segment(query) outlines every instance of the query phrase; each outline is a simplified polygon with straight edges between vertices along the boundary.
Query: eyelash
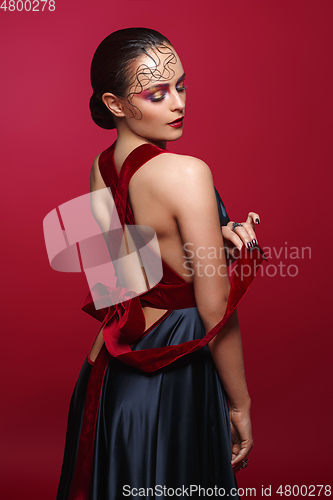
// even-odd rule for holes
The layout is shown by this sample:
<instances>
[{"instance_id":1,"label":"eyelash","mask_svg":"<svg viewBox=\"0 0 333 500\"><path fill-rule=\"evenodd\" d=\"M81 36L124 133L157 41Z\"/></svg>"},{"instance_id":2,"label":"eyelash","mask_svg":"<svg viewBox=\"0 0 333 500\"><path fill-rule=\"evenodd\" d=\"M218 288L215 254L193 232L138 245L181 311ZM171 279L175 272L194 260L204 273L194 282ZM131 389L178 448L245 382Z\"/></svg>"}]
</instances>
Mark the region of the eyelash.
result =
<instances>
[{"instance_id":1,"label":"eyelash","mask_svg":"<svg viewBox=\"0 0 333 500\"><path fill-rule=\"evenodd\" d=\"M154 102L158 102L164 99L164 98L166 94L162 94L164 95L158 98L154 98L152 95L150 98L151 101ZM183 86L177 89L177 88L175 89L179 92L180 92L184 91L188 86Z\"/></svg>"}]
</instances>

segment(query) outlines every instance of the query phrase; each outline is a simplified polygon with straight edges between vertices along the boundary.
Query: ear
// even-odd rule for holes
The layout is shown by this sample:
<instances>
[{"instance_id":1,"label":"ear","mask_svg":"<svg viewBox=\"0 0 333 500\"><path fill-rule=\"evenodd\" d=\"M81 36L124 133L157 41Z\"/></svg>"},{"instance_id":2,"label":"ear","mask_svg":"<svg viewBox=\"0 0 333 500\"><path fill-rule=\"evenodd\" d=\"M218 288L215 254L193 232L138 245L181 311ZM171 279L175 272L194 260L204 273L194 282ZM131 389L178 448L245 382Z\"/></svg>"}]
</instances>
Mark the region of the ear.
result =
<instances>
[{"instance_id":1,"label":"ear","mask_svg":"<svg viewBox=\"0 0 333 500\"><path fill-rule=\"evenodd\" d=\"M102 100L103 102L112 113L117 117L121 117L125 116L125 114L123 110L123 105L121 99L111 93L104 93L102 96Z\"/></svg>"}]
</instances>

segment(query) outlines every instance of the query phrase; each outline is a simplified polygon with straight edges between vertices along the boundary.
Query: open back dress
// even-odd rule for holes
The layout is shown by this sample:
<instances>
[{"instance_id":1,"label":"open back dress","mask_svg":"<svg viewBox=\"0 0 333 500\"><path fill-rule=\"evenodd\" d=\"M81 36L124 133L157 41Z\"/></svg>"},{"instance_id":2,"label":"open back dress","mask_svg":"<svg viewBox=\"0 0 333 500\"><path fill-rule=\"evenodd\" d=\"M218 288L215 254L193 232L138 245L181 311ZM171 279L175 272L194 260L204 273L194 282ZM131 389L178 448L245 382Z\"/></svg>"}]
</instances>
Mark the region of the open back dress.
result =
<instances>
[{"instance_id":1,"label":"open back dress","mask_svg":"<svg viewBox=\"0 0 333 500\"><path fill-rule=\"evenodd\" d=\"M227 398L210 353L208 344L230 317L249 286L263 257L258 247L256 251L245 251L235 266L248 265L252 271L244 278L237 272L233 274L227 309L223 318L213 329L206 333L195 303L193 284L187 282L162 261L163 277L157 284L146 292L103 309L96 310L90 292L82 309L103 323L104 344L94 362L87 355L76 383L70 404L64 456L56 500L119 500L123 498L167 498L173 495L179 498L220 498L237 486L231 463L231 437ZM129 153L118 175L114 162L115 142L99 156L100 172L105 184L112 192L121 224L136 225L128 201L128 186L132 175L148 160L166 151L150 144L143 144ZM168 310L144 332L143 305ZM230 221L224 205L215 187L217 207L221 227ZM105 286L100 295L112 292ZM234 489L232 498L238 498Z\"/></svg>"}]
</instances>

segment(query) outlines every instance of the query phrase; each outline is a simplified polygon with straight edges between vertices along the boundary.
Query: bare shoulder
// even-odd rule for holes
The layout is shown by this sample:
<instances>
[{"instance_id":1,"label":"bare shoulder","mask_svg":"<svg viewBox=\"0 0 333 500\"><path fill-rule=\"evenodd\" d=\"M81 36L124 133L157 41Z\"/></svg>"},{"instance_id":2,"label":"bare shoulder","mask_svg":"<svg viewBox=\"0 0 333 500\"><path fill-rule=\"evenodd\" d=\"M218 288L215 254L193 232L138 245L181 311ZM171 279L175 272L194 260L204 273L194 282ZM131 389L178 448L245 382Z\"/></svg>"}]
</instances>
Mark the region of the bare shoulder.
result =
<instances>
[{"instance_id":1,"label":"bare shoulder","mask_svg":"<svg viewBox=\"0 0 333 500\"><path fill-rule=\"evenodd\" d=\"M197 199L204 200L211 199L215 197L213 192L214 186L212 173L208 165L202 160L192 156L176 154L167 152L154 157L141 167L134 175L136 178L132 185L135 192L145 193L146 199L154 200L155 203L169 208L174 215L180 213L184 206L190 207L194 203L198 203Z\"/></svg>"},{"instance_id":2,"label":"bare shoulder","mask_svg":"<svg viewBox=\"0 0 333 500\"><path fill-rule=\"evenodd\" d=\"M144 167L142 178L148 182L150 181L155 190L159 187L165 192L167 186L174 189L190 187L190 185L211 182L213 178L211 170L205 162L198 158L191 156L172 153L163 153L149 161Z\"/></svg>"},{"instance_id":3,"label":"bare shoulder","mask_svg":"<svg viewBox=\"0 0 333 500\"><path fill-rule=\"evenodd\" d=\"M163 154L156 157L156 164L160 166L159 168L161 173L166 172L173 174L183 175L193 173L193 175L211 175L211 171L209 167L205 162L200 159L193 156L177 154L168 152Z\"/></svg>"}]
</instances>

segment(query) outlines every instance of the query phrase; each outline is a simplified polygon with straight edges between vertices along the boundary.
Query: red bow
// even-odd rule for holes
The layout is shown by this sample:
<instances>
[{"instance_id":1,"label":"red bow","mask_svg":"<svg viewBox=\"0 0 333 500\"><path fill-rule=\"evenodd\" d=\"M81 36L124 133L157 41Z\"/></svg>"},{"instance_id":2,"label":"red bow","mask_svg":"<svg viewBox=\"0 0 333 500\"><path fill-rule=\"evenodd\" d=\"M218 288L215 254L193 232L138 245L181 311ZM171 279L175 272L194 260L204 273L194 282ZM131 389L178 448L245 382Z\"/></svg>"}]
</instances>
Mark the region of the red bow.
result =
<instances>
[{"instance_id":1,"label":"red bow","mask_svg":"<svg viewBox=\"0 0 333 500\"><path fill-rule=\"evenodd\" d=\"M105 318L105 322L103 332L104 339L107 347L111 344L115 347L117 344L119 350L120 345L127 346L131 344L140 338L144 332L146 323L139 296L132 290L128 290L123 287L110 288L106 287L109 291L109 295L113 304L109 308Z\"/></svg>"}]
</instances>

